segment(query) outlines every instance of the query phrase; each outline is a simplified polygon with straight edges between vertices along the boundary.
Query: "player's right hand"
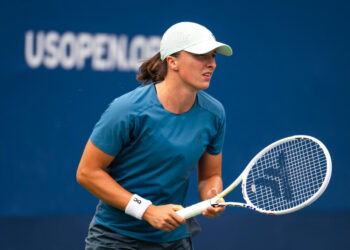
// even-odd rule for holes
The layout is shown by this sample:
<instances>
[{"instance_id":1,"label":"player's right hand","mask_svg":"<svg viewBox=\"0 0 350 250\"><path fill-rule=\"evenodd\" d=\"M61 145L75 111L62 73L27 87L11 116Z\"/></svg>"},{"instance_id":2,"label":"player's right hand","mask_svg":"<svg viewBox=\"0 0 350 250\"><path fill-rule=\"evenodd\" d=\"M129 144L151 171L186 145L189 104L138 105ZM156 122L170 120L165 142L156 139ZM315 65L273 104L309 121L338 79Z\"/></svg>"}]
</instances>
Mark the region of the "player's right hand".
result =
<instances>
[{"instance_id":1,"label":"player's right hand","mask_svg":"<svg viewBox=\"0 0 350 250\"><path fill-rule=\"evenodd\" d=\"M186 220L174 212L183 208L183 207L179 205L169 204L168 205L164 205L160 206L150 205L146 210L143 216L144 221L145 220L155 228L169 232L173 230L177 227L181 225L186 223Z\"/></svg>"}]
</instances>

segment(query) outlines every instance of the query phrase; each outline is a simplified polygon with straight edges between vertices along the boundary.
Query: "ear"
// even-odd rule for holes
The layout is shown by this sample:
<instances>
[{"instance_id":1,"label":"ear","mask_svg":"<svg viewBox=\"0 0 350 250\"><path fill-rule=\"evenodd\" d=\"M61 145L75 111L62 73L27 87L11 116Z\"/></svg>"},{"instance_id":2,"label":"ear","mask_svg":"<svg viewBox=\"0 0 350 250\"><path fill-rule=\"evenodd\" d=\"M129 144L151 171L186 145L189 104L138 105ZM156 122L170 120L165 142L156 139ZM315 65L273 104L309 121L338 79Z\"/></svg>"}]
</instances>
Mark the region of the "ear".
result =
<instances>
[{"instance_id":1,"label":"ear","mask_svg":"<svg viewBox=\"0 0 350 250\"><path fill-rule=\"evenodd\" d=\"M168 67L168 69L175 71L179 70L178 69L178 62L177 58L172 56L168 56L166 59Z\"/></svg>"}]
</instances>

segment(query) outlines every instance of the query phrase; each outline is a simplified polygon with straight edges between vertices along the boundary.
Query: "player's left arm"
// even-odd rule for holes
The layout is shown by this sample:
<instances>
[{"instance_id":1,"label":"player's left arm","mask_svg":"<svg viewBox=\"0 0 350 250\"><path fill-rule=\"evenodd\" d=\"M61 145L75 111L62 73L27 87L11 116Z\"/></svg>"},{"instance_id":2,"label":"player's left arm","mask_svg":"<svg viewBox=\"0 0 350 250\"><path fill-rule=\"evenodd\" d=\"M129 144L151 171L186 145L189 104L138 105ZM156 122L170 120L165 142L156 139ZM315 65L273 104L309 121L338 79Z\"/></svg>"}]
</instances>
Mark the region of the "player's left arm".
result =
<instances>
[{"instance_id":1,"label":"player's left arm","mask_svg":"<svg viewBox=\"0 0 350 250\"><path fill-rule=\"evenodd\" d=\"M222 180L221 175L222 153L216 155L212 155L207 152L205 152L200 159L198 165L197 177L198 181L198 188L199 196L201 200L206 200L212 198L221 192L223 188ZM225 207L208 207L203 213L203 215L209 218L213 218L221 214L225 209Z\"/></svg>"}]
</instances>

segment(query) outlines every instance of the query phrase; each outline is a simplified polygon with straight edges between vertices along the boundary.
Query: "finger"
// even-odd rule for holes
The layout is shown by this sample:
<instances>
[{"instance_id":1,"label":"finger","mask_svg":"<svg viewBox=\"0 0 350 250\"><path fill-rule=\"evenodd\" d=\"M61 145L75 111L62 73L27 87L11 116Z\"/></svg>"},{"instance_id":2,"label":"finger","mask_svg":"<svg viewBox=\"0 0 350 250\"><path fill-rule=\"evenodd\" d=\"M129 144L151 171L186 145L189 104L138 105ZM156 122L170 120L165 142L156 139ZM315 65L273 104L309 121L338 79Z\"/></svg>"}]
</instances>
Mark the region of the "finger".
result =
<instances>
[{"instance_id":1,"label":"finger","mask_svg":"<svg viewBox=\"0 0 350 250\"><path fill-rule=\"evenodd\" d=\"M179 227L180 225L181 224L185 224L186 222L186 220L181 216L176 213L175 213L173 214L172 215L174 220L178 223L179 223Z\"/></svg>"},{"instance_id":2,"label":"finger","mask_svg":"<svg viewBox=\"0 0 350 250\"><path fill-rule=\"evenodd\" d=\"M169 222L169 219L164 219L159 225L157 228L168 232L173 231L171 230L175 229L175 226L171 224L173 223Z\"/></svg>"},{"instance_id":3,"label":"finger","mask_svg":"<svg viewBox=\"0 0 350 250\"><path fill-rule=\"evenodd\" d=\"M173 227L175 228L176 227L180 226L180 223L176 221L176 219L171 216L171 218L167 219L166 222L167 223Z\"/></svg>"},{"instance_id":4,"label":"finger","mask_svg":"<svg viewBox=\"0 0 350 250\"><path fill-rule=\"evenodd\" d=\"M171 231L175 229L177 227L171 224L167 224L169 225L167 227L169 231Z\"/></svg>"},{"instance_id":5,"label":"finger","mask_svg":"<svg viewBox=\"0 0 350 250\"><path fill-rule=\"evenodd\" d=\"M202 215L208 218L212 218L216 217L214 214L209 211L203 211Z\"/></svg>"},{"instance_id":6,"label":"finger","mask_svg":"<svg viewBox=\"0 0 350 250\"><path fill-rule=\"evenodd\" d=\"M222 198L219 198L217 201L217 203L224 203L226 201Z\"/></svg>"},{"instance_id":7,"label":"finger","mask_svg":"<svg viewBox=\"0 0 350 250\"><path fill-rule=\"evenodd\" d=\"M176 228L172 226L168 224L169 225L165 225L161 228L160 229L165 231L168 232L169 232L175 229Z\"/></svg>"},{"instance_id":8,"label":"finger","mask_svg":"<svg viewBox=\"0 0 350 250\"><path fill-rule=\"evenodd\" d=\"M214 207L208 207L208 212L213 213L219 213L223 212L226 208L225 206L218 206Z\"/></svg>"},{"instance_id":9,"label":"finger","mask_svg":"<svg viewBox=\"0 0 350 250\"><path fill-rule=\"evenodd\" d=\"M178 205L172 205L173 207L172 208L174 211L178 211L184 208L182 207L184 206Z\"/></svg>"},{"instance_id":10,"label":"finger","mask_svg":"<svg viewBox=\"0 0 350 250\"><path fill-rule=\"evenodd\" d=\"M226 207L225 206L222 206L215 208L215 213L219 215L223 212L225 211Z\"/></svg>"},{"instance_id":11,"label":"finger","mask_svg":"<svg viewBox=\"0 0 350 250\"><path fill-rule=\"evenodd\" d=\"M209 218L213 218L218 216L226 209L223 205L222 207L208 207L203 213L203 215Z\"/></svg>"},{"instance_id":12,"label":"finger","mask_svg":"<svg viewBox=\"0 0 350 250\"><path fill-rule=\"evenodd\" d=\"M171 215L173 219L177 222L177 226L180 226L180 224L185 224L186 222L186 220L181 216L176 213L172 213ZM179 205L170 204L172 205L172 209L175 211L179 211L179 210L183 209L183 206Z\"/></svg>"},{"instance_id":13,"label":"finger","mask_svg":"<svg viewBox=\"0 0 350 250\"><path fill-rule=\"evenodd\" d=\"M171 214L169 218L166 221L167 224L170 230L174 230L175 228L180 226L180 224L174 217L175 214L176 216L175 212L174 214Z\"/></svg>"},{"instance_id":14,"label":"finger","mask_svg":"<svg viewBox=\"0 0 350 250\"><path fill-rule=\"evenodd\" d=\"M172 225L175 225L177 227L181 225L181 224L185 224L186 223L186 219L174 212L174 213L171 214L173 221L172 220Z\"/></svg>"},{"instance_id":15,"label":"finger","mask_svg":"<svg viewBox=\"0 0 350 250\"><path fill-rule=\"evenodd\" d=\"M173 211L172 206L171 204L170 207L169 205L170 209L170 210L167 211L167 215L164 218L164 223L167 225L169 225L174 228L180 226L180 223L176 220L176 216L177 214Z\"/></svg>"}]
</instances>

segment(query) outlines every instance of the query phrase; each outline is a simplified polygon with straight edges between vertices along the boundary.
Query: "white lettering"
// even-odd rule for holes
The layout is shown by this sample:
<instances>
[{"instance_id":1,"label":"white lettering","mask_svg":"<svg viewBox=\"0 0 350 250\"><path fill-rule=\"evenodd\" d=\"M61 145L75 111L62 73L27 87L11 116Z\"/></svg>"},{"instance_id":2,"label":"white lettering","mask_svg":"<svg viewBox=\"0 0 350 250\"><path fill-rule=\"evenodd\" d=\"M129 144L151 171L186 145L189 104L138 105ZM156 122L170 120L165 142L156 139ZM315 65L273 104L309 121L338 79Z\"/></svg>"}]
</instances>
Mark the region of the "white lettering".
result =
<instances>
[{"instance_id":1,"label":"white lettering","mask_svg":"<svg viewBox=\"0 0 350 250\"><path fill-rule=\"evenodd\" d=\"M130 55L129 66L136 71L139 67L142 59L146 57L145 52L146 52L145 47L146 41L144 36L140 35L138 35L131 41L130 50Z\"/></svg>"},{"instance_id":2,"label":"white lettering","mask_svg":"<svg viewBox=\"0 0 350 250\"><path fill-rule=\"evenodd\" d=\"M116 68L120 69L121 71L125 71L129 70L129 64L127 60L128 37L123 34L119 36L119 39L116 38L118 37L114 37L114 42L112 43L110 57L111 55L112 61L112 65Z\"/></svg>"},{"instance_id":3,"label":"white lettering","mask_svg":"<svg viewBox=\"0 0 350 250\"><path fill-rule=\"evenodd\" d=\"M92 57L92 67L93 69L103 71L108 70L108 63L106 59L108 57L106 56L108 45L108 35L104 34L97 34L95 38L95 45Z\"/></svg>"},{"instance_id":4,"label":"white lettering","mask_svg":"<svg viewBox=\"0 0 350 250\"><path fill-rule=\"evenodd\" d=\"M45 57L43 61L43 63L47 68L52 69L56 68L58 66L59 62L59 56L57 47L59 40L59 35L57 32L53 31L47 33L45 41L45 46L46 52Z\"/></svg>"},{"instance_id":5,"label":"white lettering","mask_svg":"<svg viewBox=\"0 0 350 250\"><path fill-rule=\"evenodd\" d=\"M61 64L64 69L71 69L74 67L75 63L75 51L76 53L75 44L75 35L71 32L67 32L65 33L64 33L61 39L59 48L60 54Z\"/></svg>"},{"instance_id":6,"label":"white lettering","mask_svg":"<svg viewBox=\"0 0 350 250\"><path fill-rule=\"evenodd\" d=\"M88 33L80 33L78 37L78 48L76 65L78 69L80 69L84 68L85 64L85 60L90 57L91 57L93 49L93 40L92 35L91 35Z\"/></svg>"},{"instance_id":7,"label":"white lettering","mask_svg":"<svg viewBox=\"0 0 350 250\"><path fill-rule=\"evenodd\" d=\"M25 37L25 58L27 63L29 67L34 68L35 68L39 67L42 61L44 53L44 33L40 31L37 34L36 54L35 55L34 48L34 31L30 30L26 32Z\"/></svg>"},{"instance_id":8,"label":"white lettering","mask_svg":"<svg viewBox=\"0 0 350 250\"><path fill-rule=\"evenodd\" d=\"M69 31L61 35L56 31L49 31L47 32L39 31L35 34L35 32L29 29L25 34L25 61L30 68L36 68L43 66L48 69L54 69L60 66L66 70L70 70L74 69L81 70L87 66L87 62L91 62L91 69L98 71L111 71L115 70L122 71L137 71L142 60L149 58L159 51L159 47L161 38L158 36L153 36L147 37L143 35L136 35L131 39L125 34L118 35L102 33L93 34L85 32L75 34Z\"/></svg>"}]
</instances>

